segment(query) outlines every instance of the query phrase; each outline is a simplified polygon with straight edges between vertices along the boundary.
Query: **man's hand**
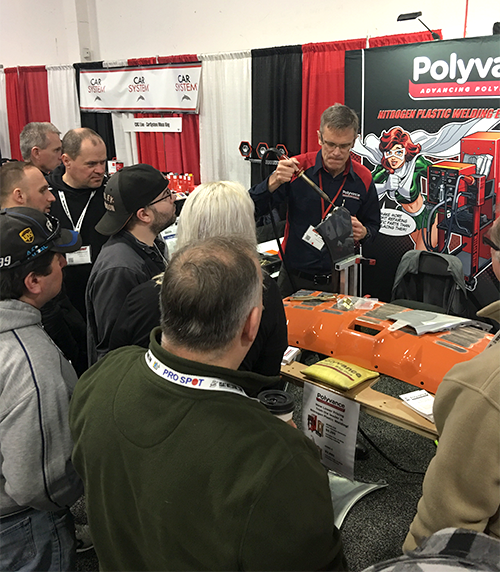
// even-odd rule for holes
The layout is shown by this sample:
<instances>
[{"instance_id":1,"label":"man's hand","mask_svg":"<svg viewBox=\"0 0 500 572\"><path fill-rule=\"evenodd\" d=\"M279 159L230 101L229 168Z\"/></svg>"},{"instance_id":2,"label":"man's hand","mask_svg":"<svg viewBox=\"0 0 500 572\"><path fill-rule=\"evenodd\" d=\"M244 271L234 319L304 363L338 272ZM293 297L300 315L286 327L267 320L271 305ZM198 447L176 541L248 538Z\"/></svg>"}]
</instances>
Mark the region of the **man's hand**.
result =
<instances>
[{"instance_id":1,"label":"man's hand","mask_svg":"<svg viewBox=\"0 0 500 572\"><path fill-rule=\"evenodd\" d=\"M268 188L269 192L273 193L276 189L284 183L290 182L294 174L298 170L299 162L294 158L290 159L283 159L279 161L276 169L270 176L268 180Z\"/></svg>"},{"instance_id":2,"label":"man's hand","mask_svg":"<svg viewBox=\"0 0 500 572\"><path fill-rule=\"evenodd\" d=\"M367 229L366 228L355 216L351 216L351 219L353 231L353 236L354 240L359 241L360 241L365 237L367 233Z\"/></svg>"}]
</instances>

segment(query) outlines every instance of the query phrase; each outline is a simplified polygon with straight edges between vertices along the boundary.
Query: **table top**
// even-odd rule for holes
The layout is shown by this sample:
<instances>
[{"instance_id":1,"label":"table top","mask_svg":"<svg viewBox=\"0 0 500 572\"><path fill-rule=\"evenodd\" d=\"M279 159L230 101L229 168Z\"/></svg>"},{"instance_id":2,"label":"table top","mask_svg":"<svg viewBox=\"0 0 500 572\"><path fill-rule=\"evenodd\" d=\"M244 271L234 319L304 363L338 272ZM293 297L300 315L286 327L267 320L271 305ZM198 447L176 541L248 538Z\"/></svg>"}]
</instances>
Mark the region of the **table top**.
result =
<instances>
[{"instance_id":1,"label":"table top","mask_svg":"<svg viewBox=\"0 0 500 572\"><path fill-rule=\"evenodd\" d=\"M306 378L302 372L307 366L298 362L294 362L288 365L281 365L281 374L284 379L298 385L302 385L306 381L335 392L360 404L362 409L371 415L421 435L430 439L435 440L438 436L435 425L408 407L400 398L395 396L415 389L414 386L388 376L384 376L366 381L349 390L345 391L335 388L328 384Z\"/></svg>"}]
</instances>

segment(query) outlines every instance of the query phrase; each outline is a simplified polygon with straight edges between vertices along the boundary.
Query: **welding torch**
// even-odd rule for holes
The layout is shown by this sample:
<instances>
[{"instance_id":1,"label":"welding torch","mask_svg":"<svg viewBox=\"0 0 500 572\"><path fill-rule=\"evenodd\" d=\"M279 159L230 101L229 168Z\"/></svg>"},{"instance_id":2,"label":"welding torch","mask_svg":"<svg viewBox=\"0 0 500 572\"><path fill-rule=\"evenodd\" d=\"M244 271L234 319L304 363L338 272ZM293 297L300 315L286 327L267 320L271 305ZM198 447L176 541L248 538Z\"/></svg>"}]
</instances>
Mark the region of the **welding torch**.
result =
<instances>
[{"instance_id":1,"label":"welding torch","mask_svg":"<svg viewBox=\"0 0 500 572\"><path fill-rule=\"evenodd\" d=\"M296 177L300 177L320 195L328 204L332 204L331 200L326 193L307 176L302 168L297 168L295 175ZM279 160L288 160L290 159L287 155L283 154L279 156Z\"/></svg>"}]
</instances>

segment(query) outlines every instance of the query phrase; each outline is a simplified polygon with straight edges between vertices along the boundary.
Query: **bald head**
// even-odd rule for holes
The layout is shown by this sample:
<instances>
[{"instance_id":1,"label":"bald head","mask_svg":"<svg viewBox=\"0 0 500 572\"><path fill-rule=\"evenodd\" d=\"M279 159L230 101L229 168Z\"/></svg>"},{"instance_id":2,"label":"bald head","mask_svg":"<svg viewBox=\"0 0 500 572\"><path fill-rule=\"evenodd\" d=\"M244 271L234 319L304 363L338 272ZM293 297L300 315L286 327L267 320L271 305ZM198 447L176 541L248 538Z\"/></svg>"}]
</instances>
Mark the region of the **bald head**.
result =
<instances>
[{"instance_id":1,"label":"bald head","mask_svg":"<svg viewBox=\"0 0 500 572\"><path fill-rule=\"evenodd\" d=\"M91 129L87 128L79 128L68 131L64 136L62 142L63 151L62 160L65 167L65 172L63 176L63 181L71 187L78 189L85 188L98 189L103 183L106 166L107 155L106 146L101 136Z\"/></svg>"}]
</instances>

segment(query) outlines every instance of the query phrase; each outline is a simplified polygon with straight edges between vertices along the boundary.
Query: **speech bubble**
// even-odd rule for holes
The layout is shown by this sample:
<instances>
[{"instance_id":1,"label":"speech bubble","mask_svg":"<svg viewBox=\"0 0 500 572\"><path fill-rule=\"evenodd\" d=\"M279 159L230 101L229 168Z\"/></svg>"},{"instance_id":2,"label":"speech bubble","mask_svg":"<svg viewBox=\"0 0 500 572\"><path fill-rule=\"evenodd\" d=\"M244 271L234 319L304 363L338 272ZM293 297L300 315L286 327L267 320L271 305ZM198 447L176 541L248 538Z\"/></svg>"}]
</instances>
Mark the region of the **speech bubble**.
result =
<instances>
[{"instance_id":1,"label":"speech bubble","mask_svg":"<svg viewBox=\"0 0 500 572\"><path fill-rule=\"evenodd\" d=\"M416 228L415 220L405 212L394 209L386 208L381 208L381 222L380 233L391 236L405 236L411 234Z\"/></svg>"}]
</instances>

